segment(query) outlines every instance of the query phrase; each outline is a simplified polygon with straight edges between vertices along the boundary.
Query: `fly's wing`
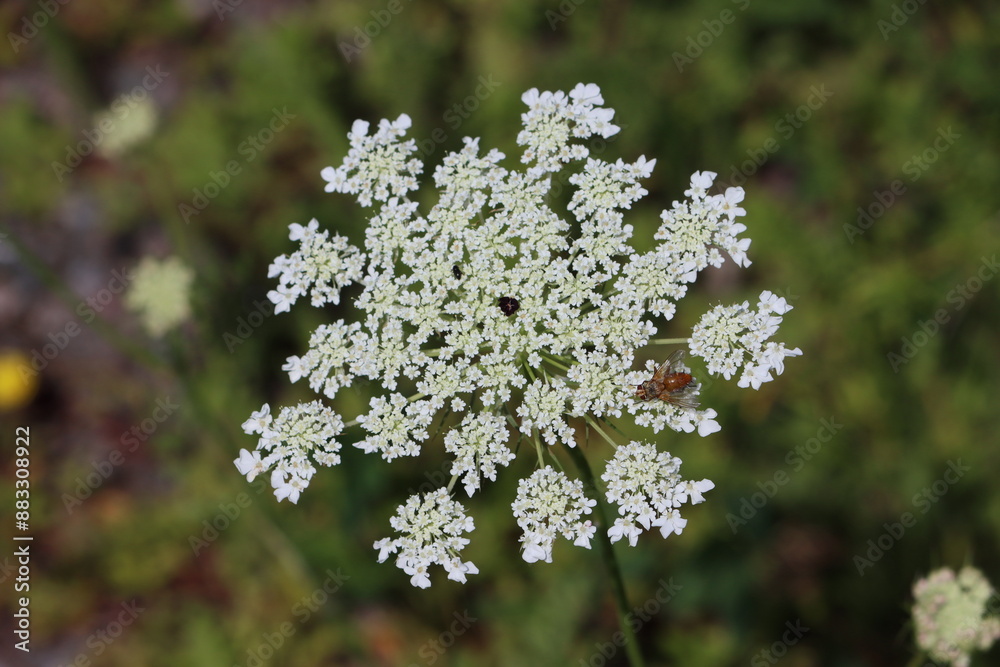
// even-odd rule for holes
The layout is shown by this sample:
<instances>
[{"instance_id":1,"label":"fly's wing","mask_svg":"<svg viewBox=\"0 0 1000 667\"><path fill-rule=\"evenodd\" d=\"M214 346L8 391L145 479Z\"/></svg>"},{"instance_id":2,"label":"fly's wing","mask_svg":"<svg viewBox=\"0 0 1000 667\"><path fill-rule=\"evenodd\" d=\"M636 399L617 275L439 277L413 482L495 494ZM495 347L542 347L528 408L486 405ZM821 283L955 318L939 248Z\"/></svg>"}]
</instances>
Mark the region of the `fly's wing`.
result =
<instances>
[{"instance_id":1,"label":"fly's wing","mask_svg":"<svg viewBox=\"0 0 1000 667\"><path fill-rule=\"evenodd\" d=\"M697 396L698 384L692 380L691 384L679 391L661 393L660 398L668 402L684 409L695 409L700 405ZM671 372L672 368L678 365L685 356L685 349L679 349L674 351L657 371L658 376L662 372L662 378L666 378Z\"/></svg>"},{"instance_id":2,"label":"fly's wing","mask_svg":"<svg viewBox=\"0 0 1000 667\"><path fill-rule=\"evenodd\" d=\"M682 391L671 393L662 398L667 402L676 405L681 408L686 409L696 409L699 405L699 401L690 389L684 389Z\"/></svg>"},{"instance_id":3,"label":"fly's wing","mask_svg":"<svg viewBox=\"0 0 1000 667\"><path fill-rule=\"evenodd\" d=\"M662 382L665 377L670 374L672 366L679 363L683 358L685 354L685 349L677 349L656 369L653 379Z\"/></svg>"}]
</instances>

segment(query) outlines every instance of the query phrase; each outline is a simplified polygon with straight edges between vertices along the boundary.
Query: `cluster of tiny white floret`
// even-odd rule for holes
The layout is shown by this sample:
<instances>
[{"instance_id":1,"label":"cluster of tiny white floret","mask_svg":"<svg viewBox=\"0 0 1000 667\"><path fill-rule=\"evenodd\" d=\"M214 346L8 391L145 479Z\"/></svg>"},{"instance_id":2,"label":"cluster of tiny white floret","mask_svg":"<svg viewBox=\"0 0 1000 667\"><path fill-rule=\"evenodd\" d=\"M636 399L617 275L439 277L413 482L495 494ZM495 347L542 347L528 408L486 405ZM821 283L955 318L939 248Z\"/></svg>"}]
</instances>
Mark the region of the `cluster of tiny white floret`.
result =
<instances>
[{"instance_id":1,"label":"cluster of tiny white floret","mask_svg":"<svg viewBox=\"0 0 1000 667\"><path fill-rule=\"evenodd\" d=\"M662 357L635 372L636 355L673 316L678 302L703 268L722 264L725 252L741 267L749 264L744 230L741 187L709 196L715 173L695 172L685 200L664 211L654 247L640 253L629 244L634 230L622 214L647 193L640 180L651 176L656 160L606 161L591 156L587 140L619 132L596 84L580 84L569 93L529 91L521 97L527 107L517 139L526 168L506 167L503 152L480 149L478 138L464 138L462 148L445 156L432 175L439 197L429 209L410 198L424 169L413 140L404 138L411 119L382 120L372 135L368 122L356 121L349 132L350 150L342 165L321 170L329 191L352 194L369 213L363 248L320 229L317 221L289 227L298 251L276 259L269 272L280 284L268 295L280 313L308 294L313 307L338 302L342 288L356 282L362 291L353 304L362 313L355 324L340 320L316 328L303 355L289 357L282 369L330 400L363 377L382 390L353 421L366 433L354 446L388 460L418 455L443 432L444 451L452 460L452 480L434 502L414 496L406 506L415 513L440 505L459 479L470 496L512 463L514 444L527 442L541 464L556 449L576 446L583 423L630 414L642 426L706 435L719 430L715 410L696 408L697 385L692 382L683 404L636 395L636 386L649 379ZM531 560L550 560L553 536L561 534L586 547L596 527L581 518L592 506L578 483L544 467L523 483L514 511L525 530L524 555ZM263 437L256 453L242 452L236 466L249 477L272 468L277 497L296 499L311 477L303 451L325 451L316 443L307 446L285 426ZM566 211L553 209L552 184L564 168L574 189ZM446 563L450 573L473 571L446 560L399 558L414 572L432 562ZM766 318L747 320L744 334L769 337L774 329ZM283 411L280 420L315 419L317 407L303 413ZM393 523L405 535L415 520ZM334 436L344 427L339 415L332 419ZM770 347L753 359L775 357ZM424 570L414 582L428 583Z\"/></svg>"},{"instance_id":2,"label":"cluster of tiny white floret","mask_svg":"<svg viewBox=\"0 0 1000 667\"><path fill-rule=\"evenodd\" d=\"M590 549L590 541L596 532L596 527L588 520L583 520L583 516L591 512L597 501L586 497L580 480L571 480L563 473L547 466L536 470L530 477L520 480L516 499L512 505L513 513L523 533L519 541L523 544L522 558L529 563L541 560L551 562L553 545L557 536L561 535L575 545Z\"/></svg>"},{"instance_id":3,"label":"cluster of tiny white floret","mask_svg":"<svg viewBox=\"0 0 1000 667\"><path fill-rule=\"evenodd\" d=\"M745 197L742 188L729 188L722 194L709 196L706 191L713 185L716 172L695 172L692 177L690 188L684 192L690 199L684 202L674 201L672 209L663 211L661 215L663 222L653 238L663 240L662 250L671 257L685 282L693 282L697 273L708 266L719 267L725 262L721 250L726 251L738 266L748 267L751 263L746 254L751 240L737 238L738 234L746 230L746 225L735 221L737 217L745 216L745 210L738 205Z\"/></svg>"},{"instance_id":4,"label":"cluster of tiny white floret","mask_svg":"<svg viewBox=\"0 0 1000 667\"><path fill-rule=\"evenodd\" d=\"M540 93L534 88L524 94L521 99L530 109L522 115L523 130L518 134L517 143L525 148L521 159L523 163L530 165L526 176L534 180L550 172L560 171L565 164L587 158L590 152L585 143L571 143L570 138L586 139L597 134L606 139L617 133L621 129L610 122L614 115L614 110L602 108L603 98L596 84L579 84L568 96L562 91Z\"/></svg>"},{"instance_id":5,"label":"cluster of tiny white floret","mask_svg":"<svg viewBox=\"0 0 1000 667\"><path fill-rule=\"evenodd\" d=\"M988 649L1000 636L1000 619L994 616L984 616L987 604L997 594L989 582L978 569L966 566L957 574L949 568L939 569L915 584L913 590L915 600L913 612L917 643L933 660L958 667L968 667L971 653Z\"/></svg>"},{"instance_id":6,"label":"cluster of tiny white floret","mask_svg":"<svg viewBox=\"0 0 1000 667\"><path fill-rule=\"evenodd\" d=\"M444 439L445 451L456 457L451 469L453 475L463 475L462 481L469 496L473 495L480 487L480 476L485 477L492 481L496 480L497 466L507 466L515 456L506 443L509 436L506 426L506 420L501 416L489 413L466 414L458 427L449 430Z\"/></svg>"},{"instance_id":7,"label":"cluster of tiny white floret","mask_svg":"<svg viewBox=\"0 0 1000 667\"><path fill-rule=\"evenodd\" d=\"M431 584L428 571L429 565L436 564L443 566L451 580L466 583L466 574L475 574L479 571L472 562L463 562L458 554L470 541L461 535L474 530L474 522L461 504L451 499L447 491L443 488L429 493L423 498L419 495L411 496L406 503L397 508L397 514L390 519L391 527L403 536L393 539L385 538L376 542L374 547L379 550L378 562L384 562L389 554L399 552L395 564L411 577L411 583L415 586L427 589Z\"/></svg>"},{"instance_id":8,"label":"cluster of tiny white floret","mask_svg":"<svg viewBox=\"0 0 1000 667\"><path fill-rule=\"evenodd\" d=\"M366 453L379 452L387 462L401 456L416 456L420 450L420 441L426 440L428 436L426 429L430 424L438 406L427 400L410 402L399 393L390 394L389 400L380 396L373 397L370 402L370 413L358 416L358 421L370 435L354 445Z\"/></svg>"},{"instance_id":9,"label":"cluster of tiny white floret","mask_svg":"<svg viewBox=\"0 0 1000 667\"><path fill-rule=\"evenodd\" d=\"M261 435L256 449L252 453L243 449L235 463L240 472L251 481L259 474L271 469L271 483L278 501L287 498L295 504L302 490L307 487L316 470L312 461L325 467L339 464L341 444L333 439L342 432L344 425L341 417L318 401L282 408L276 420L270 413L270 407L266 404L243 424L244 433Z\"/></svg>"},{"instance_id":10,"label":"cluster of tiny white floret","mask_svg":"<svg viewBox=\"0 0 1000 667\"><path fill-rule=\"evenodd\" d=\"M787 349L784 344L769 340L778 329L783 315L793 308L783 297L778 297L769 291L763 291L760 296L756 311L750 309L749 302L731 306L719 305L704 315L694 328L690 340L690 352L706 360L709 374L722 374L727 381L742 368L738 386L759 389L761 384L772 380L771 370L780 375L784 369L784 357L802 355L800 348Z\"/></svg>"},{"instance_id":11,"label":"cluster of tiny white floret","mask_svg":"<svg viewBox=\"0 0 1000 667\"><path fill-rule=\"evenodd\" d=\"M305 227L296 223L290 224L290 239L301 243L301 249L290 256L280 255L270 266L268 278L279 277L279 287L269 292L268 297L275 305L275 313L287 312L297 299L311 290L311 305L318 307L328 303L339 304L340 289L360 279L364 264L364 256L348 243L346 238L335 234L331 241L327 231L318 232L318 222L314 219Z\"/></svg>"},{"instance_id":12,"label":"cluster of tiny white floret","mask_svg":"<svg viewBox=\"0 0 1000 667\"><path fill-rule=\"evenodd\" d=\"M413 123L408 115L402 114L393 122L383 118L373 136L367 136L371 124L359 119L354 122L348 136L351 147L340 168L326 167L320 173L327 182L326 191L356 194L358 202L364 206L371 206L373 199L383 202L394 196L404 196L420 187L416 177L423 171L423 165L419 159L410 157L416 149L415 140L399 141Z\"/></svg>"},{"instance_id":13,"label":"cluster of tiny white floret","mask_svg":"<svg viewBox=\"0 0 1000 667\"><path fill-rule=\"evenodd\" d=\"M679 474L681 459L660 451L652 444L633 441L618 448L602 476L607 486L606 495L608 502L617 505L620 516L608 531L612 543L626 537L631 546L635 546L642 531L658 527L663 537L681 533L687 522L677 509L685 502L696 504L704 501L703 493L715 487L714 483L706 479L696 482L682 480Z\"/></svg>"}]
</instances>

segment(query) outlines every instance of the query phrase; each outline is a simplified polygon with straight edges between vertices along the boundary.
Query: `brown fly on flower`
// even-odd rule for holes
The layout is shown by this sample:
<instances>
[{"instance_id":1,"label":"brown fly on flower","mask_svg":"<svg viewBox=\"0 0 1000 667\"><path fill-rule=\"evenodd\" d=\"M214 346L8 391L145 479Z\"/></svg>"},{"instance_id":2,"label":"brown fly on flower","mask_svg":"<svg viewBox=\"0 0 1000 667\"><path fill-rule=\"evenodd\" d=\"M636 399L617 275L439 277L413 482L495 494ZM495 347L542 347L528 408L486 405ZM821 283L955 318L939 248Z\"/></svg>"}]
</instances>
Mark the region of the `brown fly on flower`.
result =
<instances>
[{"instance_id":1,"label":"brown fly on flower","mask_svg":"<svg viewBox=\"0 0 1000 667\"><path fill-rule=\"evenodd\" d=\"M672 371L673 367L679 363L684 356L684 350L680 349L672 353L665 362L658 367L651 378L638 385L635 391L636 399L648 401L658 399L685 409L695 409L698 405L698 401L690 394L697 386L690 373L679 371Z\"/></svg>"}]
</instances>

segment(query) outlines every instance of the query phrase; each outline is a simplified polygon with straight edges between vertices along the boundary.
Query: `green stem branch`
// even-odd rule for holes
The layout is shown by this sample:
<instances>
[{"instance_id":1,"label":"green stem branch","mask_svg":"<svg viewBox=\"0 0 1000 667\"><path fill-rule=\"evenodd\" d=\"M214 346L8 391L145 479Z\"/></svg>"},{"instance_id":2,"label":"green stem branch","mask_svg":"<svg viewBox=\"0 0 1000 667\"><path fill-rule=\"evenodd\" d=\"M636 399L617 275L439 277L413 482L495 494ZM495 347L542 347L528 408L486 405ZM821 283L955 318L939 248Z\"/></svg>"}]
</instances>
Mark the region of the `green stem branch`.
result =
<instances>
[{"instance_id":1,"label":"green stem branch","mask_svg":"<svg viewBox=\"0 0 1000 667\"><path fill-rule=\"evenodd\" d=\"M618 443L613 439L606 433L604 431L594 419L588 415L585 418L587 423L597 431L613 448L617 449Z\"/></svg>"},{"instance_id":2,"label":"green stem branch","mask_svg":"<svg viewBox=\"0 0 1000 667\"><path fill-rule=\"evenodd\" d=\"M551 364L564 371L568 371L570 367L565 361L553 355L542 352L541 355L543 358Z\"/></svg>"},{"instance_id":3,"label":"green stem branch","mask_svg":"<svg viewBox=\"0 0 1000 667\"><path fill-rule=\"evenodd\" d=\"M538 458L538 462L539 468L544 467L544 459L542 446L539 435L539 431L536 429L532 429L534 443L536 451Z\"/></svg>"},{"instance_id":4,"label":"green stem branch","mask_svg":"<svg viewBox=\"0 0 1000 667\"><path fill-rule=\"evenodd\" d=\"M607 533L608 523L604 505L600 500L595 478L587 460L580 447L565 447L579 471L585 488L589 490L591 497L597 500L595 511L599 524L595 537L606 570L611 580L621 630L625 637L625 649L630 667L644 667L644 663L637 639L627 617L630 612L626 592L619 565Z\"/></svg>"},{"instance_id":5,"label":"green stem branch","mask_svg":"<svg viewBox=\"0 0 1000 667\"><path fill-rule=\"evenodd\" d=\"M10 234L4 241L10 243L14 248L20 260L33 272L39 280L64 302L68 310L74 314L74 320L81 306L85 303L85 299L80 297L68 287L60 276L14 235ZM98 334L131 359L155 372L170 371L161 359L144 347L138 345L105 320L104 315L96 312L91 307L92 320L88 323Z\"/></svg>"}]
</instances>

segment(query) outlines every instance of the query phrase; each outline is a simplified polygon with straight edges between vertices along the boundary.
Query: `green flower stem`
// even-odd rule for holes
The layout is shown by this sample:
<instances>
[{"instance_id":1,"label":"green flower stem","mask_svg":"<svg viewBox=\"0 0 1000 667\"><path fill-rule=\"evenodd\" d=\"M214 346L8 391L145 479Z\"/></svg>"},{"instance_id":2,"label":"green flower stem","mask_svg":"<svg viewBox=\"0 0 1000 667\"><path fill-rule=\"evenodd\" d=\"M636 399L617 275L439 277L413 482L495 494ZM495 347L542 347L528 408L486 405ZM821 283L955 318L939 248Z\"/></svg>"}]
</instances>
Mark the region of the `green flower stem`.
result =
<instances>
[{"instance_id":1,"label":"green flower stem","mask_svg":"<svg viewBox=\"0 0 1000 667\"><path fill-rule=\"evenodd\" d=\"M595 511L599 524L595 537L604 564L611 581L621 630L625 637L625 649L630 667L644 667L644 662L636 636L626 617L630 612L625 588L613 547L607 534L608 522L606 514L594 476L587 460L580 447L565 447L578 469L584 486L589 492L590 497L597 501Z\"/></svg>"},{"instance_id":2,"label":"green flower stem","mask_svg":"<svg viewBox=\"0 0 1000 667\"><path fill-rule=\"evenodd\" d=\"M609 436L599 425L596 420L591 417L588 414L585 418L586 422L592 427L610 444L617 450L618 445L616 441Z\"/></svg>"},{"instance_id":3,"label":"green flower stem","mask_svg":"<svg viewBox=\"0 0 1000 667\"><path fill-rule=\"evenodd\" d=\"M13 246L18 257L36 276L40 281L62 300L75 319L78 314L78 309L85 301L66 285L60 276L14 235L10 234L5 240ZM154 371L162 372L169 371L166 364L158 357L147 349L135 343L106 321L104 315L91 310L94 315L92 321L87 324L114 347L134 361Z\"/></svg>"},{"instance_id":4,"label":"green flower stem","mask_svg":"<svg viewBox=\"0 0 1000 667\"><path fill-rule=\"evenodd\" d=\"M539 435L539 431L536 429L532 429L534 439L534 443L536 450L538 458L538 464L540 468L544 467L544 461L543 450Z\"/></svg>"},{"instance_id":5,"label":"green flower stem","mask_svg":"<svg viewBox=\"0 0 1000 667\"><path fill-rule=\"evenodd\" d=\"M145 347L134 342L106 320L102 314L97 314L88 325L122 354L153 372L173 377L178 381L185 395L190 397L198 423L205 424L215 437L204 438L214 459L231 465L231 453L240 444L235 441L231 427L213 407L210 397L205 396L187 369L192 367L193 361L185 363L176 336L168 338L173 359L167 362ZM262 513L253 511L252 516L257 528L265 535L264 542L282 563L304 583L313 584L315 580L305 562L285 534ZM15 249L23 263L76 314L76 309L84 300L66 285L60 276L17 238L11 235L7 239ZM223 449L223 442L233 443L232 449Z\"/></svg>"},{"instance_id":6,"label":"green flower stem","mask_svg":"<svg viewBox=\"0 0 1000 667\"><path fill-rule=\"evenodd\" d=\"M553 355L543 352L542 351L541 356L551 364L565 371L569 371L569 365L562 359Z\"/></svg>"},{"instance_id":7,"label":"green flower stem","mask_svg":"<svg viewBox=\"0 0 1000 667\"><path fill-rule=\"evenodd\" d=\"M688 338L662 338L660 339L654 339L650 340L648 344L653 345L680 344L688 343L690 339Z\"/></svg>"}]
</instances>

